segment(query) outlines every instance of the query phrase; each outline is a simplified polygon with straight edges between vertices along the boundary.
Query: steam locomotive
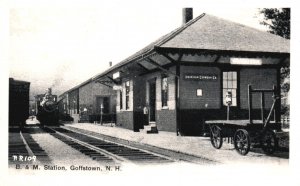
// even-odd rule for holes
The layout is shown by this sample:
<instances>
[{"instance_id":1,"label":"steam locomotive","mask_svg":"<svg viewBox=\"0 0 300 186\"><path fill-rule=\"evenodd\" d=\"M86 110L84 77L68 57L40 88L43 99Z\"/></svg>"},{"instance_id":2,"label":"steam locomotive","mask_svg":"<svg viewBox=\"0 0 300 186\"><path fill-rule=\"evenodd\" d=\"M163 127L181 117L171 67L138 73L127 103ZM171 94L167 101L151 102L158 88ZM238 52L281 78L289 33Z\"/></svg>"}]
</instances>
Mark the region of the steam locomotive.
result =
<instances>
[{"instance_id":1,"label":"steam locomotive","mask_svg":"<svg viewBox=\"0 0 300 186\"><path fill-rule=\"evenodd\" d=\"M52 95L52 89L50 88L48 88L47 92L44 94L37 95L35 96L36 108L36 114L37 118L40 122L41 126L48 125L57 125L59 124L58 119L59 116L58 109L57 95Z\"/></svg>"}]
</instances>

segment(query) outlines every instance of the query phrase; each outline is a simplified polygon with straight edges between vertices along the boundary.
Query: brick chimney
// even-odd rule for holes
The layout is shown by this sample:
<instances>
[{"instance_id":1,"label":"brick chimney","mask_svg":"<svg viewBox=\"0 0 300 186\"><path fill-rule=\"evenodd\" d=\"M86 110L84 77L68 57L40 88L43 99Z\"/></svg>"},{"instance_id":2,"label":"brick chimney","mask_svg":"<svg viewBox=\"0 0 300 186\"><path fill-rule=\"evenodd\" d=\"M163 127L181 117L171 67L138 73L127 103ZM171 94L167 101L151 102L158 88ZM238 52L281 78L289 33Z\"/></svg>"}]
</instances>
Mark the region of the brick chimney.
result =
<instances>
[{"instance_id":1,"label":"brick chimney","mask_svg":"<svg viewBox=\"0 0 300 186\"><path fill-rule=\"evenodd\" d=\"M182 24L186 24L188 22L193 19L193 8L183 8L182 13L183 17L183 21Z\"/></svg>"}]
</instances>

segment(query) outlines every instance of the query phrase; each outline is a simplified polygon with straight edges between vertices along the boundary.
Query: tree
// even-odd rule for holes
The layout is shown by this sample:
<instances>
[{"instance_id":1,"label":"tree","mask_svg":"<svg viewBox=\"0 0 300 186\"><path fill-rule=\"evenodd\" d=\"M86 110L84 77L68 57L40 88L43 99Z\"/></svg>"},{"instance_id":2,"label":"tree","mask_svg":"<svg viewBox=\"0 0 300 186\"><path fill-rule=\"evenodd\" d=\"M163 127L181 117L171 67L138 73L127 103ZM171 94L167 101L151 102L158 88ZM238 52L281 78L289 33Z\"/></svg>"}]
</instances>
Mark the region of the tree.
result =
<instances>
[{"instance_id":1,"label":"tree","mask_svg":"<svg viewBox=\"0 0 300 186\"><path fill-rule=\"evenodd\" d=\"M264 20L260 22L262 24L268 26L269 30L269 32L280 36L287 39L290 39L290 8L265 8L260 10L260 13L264 15ZM281 92L282 92L284 96L289 96L288 95L290 88L290 65L289 63L287 64L283 64L283 66L281 69ZM285 101L282 105L282 114L288 116L289 114L289 105L287 105Z\"/></svg>"},{"instance_id":2,"label":"tree","mask_svg":"<svg viewBox=\"0 0 300 186\"><path fill-rule=\"evenodd\" d=\"M261 24L268 26L270 30L268 31L271 33L278 35L287 39L290 39L290 8L279 8L281 9L273 8L265 8L261 10L260 9L260 13L264 15L264 21L261 22Z\"/></svg>"}]
</instances>

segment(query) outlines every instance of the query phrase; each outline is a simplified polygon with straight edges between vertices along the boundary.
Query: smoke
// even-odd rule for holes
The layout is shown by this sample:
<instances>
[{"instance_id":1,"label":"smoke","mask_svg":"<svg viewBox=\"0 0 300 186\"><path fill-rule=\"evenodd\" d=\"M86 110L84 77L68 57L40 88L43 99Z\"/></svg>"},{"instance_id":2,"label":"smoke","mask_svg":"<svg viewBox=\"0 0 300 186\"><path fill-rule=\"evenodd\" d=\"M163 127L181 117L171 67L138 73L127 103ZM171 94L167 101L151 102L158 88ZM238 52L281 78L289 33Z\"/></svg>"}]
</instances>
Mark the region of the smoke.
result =
<instances>
[{"instance_id":1,"label":"smoke","mask_svg":"<svg viewBox=\"0 0 300 186\"><path fill-rule=\"evenodd\" d=\"M65 63L58 67L56 72L53 77L54 78L53 82L49 88L51 88L56 92L61 92L62 86L64 81L65 73L69 68L70 67L70 63L66 63L68 62Z\"/></svg>"}]
</instances>

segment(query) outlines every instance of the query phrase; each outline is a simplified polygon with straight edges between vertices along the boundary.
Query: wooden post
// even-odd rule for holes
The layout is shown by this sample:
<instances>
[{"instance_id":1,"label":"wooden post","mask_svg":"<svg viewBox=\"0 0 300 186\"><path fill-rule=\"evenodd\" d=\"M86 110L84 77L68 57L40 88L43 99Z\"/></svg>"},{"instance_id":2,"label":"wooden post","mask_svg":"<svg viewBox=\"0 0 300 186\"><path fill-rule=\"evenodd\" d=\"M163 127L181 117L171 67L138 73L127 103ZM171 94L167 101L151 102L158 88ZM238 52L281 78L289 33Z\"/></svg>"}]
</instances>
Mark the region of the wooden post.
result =
<instances>
[{"instance_id":1,"label":"wooden post","mask_svg":"<svg viewBox=\"0 0 300 186\"><path fill-rule=\"evenodd\" d=\"M266 122L265 121L264 115L265 103L264 92L261 92L261 113L262 123Z\"/></svg>"},{"instance_id":2,"label":"wooden post","mask_svg":"<svg viewBox=\"0 0 300 186\"><path fill-rule=\"evenodd\" d=\"M103 108L103 104L101 104L100 107L100 122L101 126L103 123L102 122Z\"/></svg>"},{"instance_id":3,"label":"wooden post","mask_svg":"<svg viewBox=\"0 0 300 186\"><path fill-rule=\"evenodd\" d=\"M176 63L176 71L175 82L175 86L176 98L175 96L176 102L176 132L177 136L179 136L181 131L181 126L180 109L180 102L179 91L180 71L180 65L178 60Z\"/></svg>"},{"instance_id":4,"label":"wooden post","mask_svg":"<svg viewBox=\"0 0 300 186\"><path fill-rule=\"evenodd\" d=\"M174 75L175 79L175 93L176 111L176 132L177 136L179 136L181 131L181 121L180 104L180 62L183 55L179 53L179 56L177 60L175 60L166 54L160 53L162 55L168 59L171 63L175 64L176 70L175 74L171 71L170 71L158 66L160 69ZM154 61L149 60L147 61L151 63L154 65L155 65Z\"/></svg>"},{"instance_id":5,"label":"wooden post","mask_svg":"<svg viewBox=\"0 0 300 186\"><path fill-rule=\"evenodd\" d=\"M281 118L280 120L281 116L280 115L281 99L280 98L276 100L276 102L274 110L274 121L276 122L280 122ZM274 85L273 88L273 95L275 100L276 98L276 96L280 96L280 89L279 87L279 92L276 85Z\"/></svg>"},{"instance_id":6,"label":"wooden post","mask_svg":"<svg viewBox=\"0 0 300 186\"><path fill-rule=\"evenodd\" d=\"M176 130L177 136L179 136L181 132L181 117L180 100L180 68L180 62L183 55L184 54L180 54L178 58L175 63L176 65L176 69L175 84L175 88L176 96L175 94L176 106Z\"/></svg>"},{"instance_id":7,"label":"wooden post","mask_svg":"<svg viewBox=\"0 0 300 186\"><path fill-rule=\"evenodd\" d=\"M252 117L251 113L252 109L252 91L251 93L252 89L252 88L250 84L248 86L248 108L249 112L248 110L249 114L249 123L252 124Z\"/></svg>"}]
</instances>

